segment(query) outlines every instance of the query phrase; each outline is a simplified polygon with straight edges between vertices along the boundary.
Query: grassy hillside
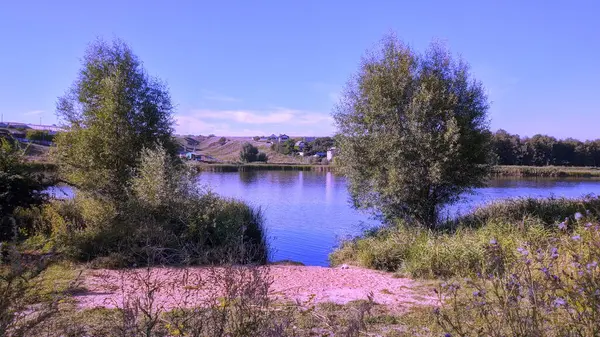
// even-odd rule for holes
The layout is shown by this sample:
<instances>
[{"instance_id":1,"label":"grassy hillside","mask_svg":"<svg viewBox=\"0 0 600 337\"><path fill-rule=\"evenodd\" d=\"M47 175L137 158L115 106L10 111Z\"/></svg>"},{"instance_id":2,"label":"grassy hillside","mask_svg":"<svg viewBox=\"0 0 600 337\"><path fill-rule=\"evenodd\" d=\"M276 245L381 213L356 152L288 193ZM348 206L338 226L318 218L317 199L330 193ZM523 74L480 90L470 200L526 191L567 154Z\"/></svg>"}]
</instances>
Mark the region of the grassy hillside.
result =
<instances>
[{"instance_id":1,"label":"grassy hillside","mask_svg":"<svg viewBox=\"0 0 600 337\"><path fill-rule=\"evenodd\" d=\"M221 161L228 162L235 162L239 161L239 153L242 148L242 145L247 142L257 147L259 151L267 153L269 159L269 163L276 163L299 164L308 163L309 159L284 155L278 153L270 149L270 145L265 142L255 141L250 137L225 137L227 141L223 144L220 143L220 136L216 136L214 137L202 137L198 139L199 143L196 147L196 152L200 154L211 156ZM188 144L187 147L193 147L183 137L179 137L178 140L181 144Z\"/></svg>"}]
</instances>

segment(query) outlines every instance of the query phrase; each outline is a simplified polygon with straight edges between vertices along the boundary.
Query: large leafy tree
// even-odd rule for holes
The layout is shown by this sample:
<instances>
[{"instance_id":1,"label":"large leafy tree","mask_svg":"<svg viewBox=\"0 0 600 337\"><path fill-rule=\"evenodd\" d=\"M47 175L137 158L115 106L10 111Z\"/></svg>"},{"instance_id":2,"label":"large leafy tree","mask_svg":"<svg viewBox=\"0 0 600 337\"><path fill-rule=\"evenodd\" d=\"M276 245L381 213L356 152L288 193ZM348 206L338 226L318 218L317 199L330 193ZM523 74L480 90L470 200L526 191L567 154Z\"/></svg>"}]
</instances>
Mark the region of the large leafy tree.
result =
<instances>
[{"instance_id":1,"label":"large leafy tree","mask_svg":"<svg viewBox=\"0 0 600 337\"><path fill-rule=\"evenodd\" d=\"M140 61L127 45L120 40L110 42L98 41L90 45L83 58L83 64L78 77L69 91L58 100L57 113L67 130L57 137L55 155L62 179L82 190L112 198L123 196L129 180L137 167L140 150L154 148L160 143L171 155L175 154L176 146L172 138L172 120L173 106L168 92L164 84L147 74Z\"/></svg>"},{"instance_id":2,"label":"large leafy tree","mask_svg":"<svg viewBox=\"0 0 600 337\"><path fill-rule=\"evenodd\" d=\"M389 219L402 219L428 226L435 226L442 205L457 201L461 193L484 184L489 167L488 101L481 83L471 78L468 65L462 61L455 61L446 47L435 43L423 54L418 54L392 35L384 38L380 46L363 58L359 70L349 82L333 114L339 132L340 164L349 181L349 191L356 207L371 210Z\"/></svg>"}]
</instances>

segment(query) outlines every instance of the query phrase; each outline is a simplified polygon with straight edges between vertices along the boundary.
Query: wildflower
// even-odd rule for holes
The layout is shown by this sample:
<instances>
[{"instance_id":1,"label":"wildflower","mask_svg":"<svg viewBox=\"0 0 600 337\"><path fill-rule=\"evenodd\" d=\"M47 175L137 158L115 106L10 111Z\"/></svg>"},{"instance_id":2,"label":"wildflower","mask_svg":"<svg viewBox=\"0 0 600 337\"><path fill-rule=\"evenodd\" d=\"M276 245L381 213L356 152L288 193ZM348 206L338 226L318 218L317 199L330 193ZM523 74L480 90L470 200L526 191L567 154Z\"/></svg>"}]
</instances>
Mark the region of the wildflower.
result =
<instances>
[{"instance_id":1,"label":"wildflower","mask_svg":"<svg viewBox=\"0 0 600 337\"><path fill-rule=\"evenodd\" d=\"M497 240L493 238L492 238L489 243L492 245L496 245L497 244Z\"/></svg>"},{"instance_id":2,"label":"wildflower","mask_svg":"<svg viewBox=\"0 0 600 337\"><path fill-rule=\"evenodd\" d=\"M576 212L574 216L574 217L578 222L583 216L580 212Z\"/></svg>"},{"instance_id":3,"label":"wildflower","mask_svg":"<svg viewBox=\"0 0 600 337\"><path fill-rule=\"evenodd\" d=\"M589 223L587 223L583 226L587 229L589 229L590 226L591 228L592 224L588 222Z\"/></svg>"},{"instance_id":4,"label":"wildflower","mask_svg":"<svg viewBox=\"0 0 600 337\"><path fill-rule=\"evenodd\" d=\"M566 305L566 301L562 298L560 297L558 297L554 300L553 305L556 307L558 307Z\"/></svg>"},{"instance_id":5,"label":"wildflower","mask_svg":"<svg viewBox=\"0 0 600 337\"><path fill-rule=\"evenodd\" d=\"M523 256L527 256L529 254L528 250L524 249L526 248L520 247L516 249L518 250L517 251L521 253Z\"/></svg>"},{"instance_id":6,"label":"wildflower","mask_svg":"<svg viewBox=\"0 0 600 337\"><path fill-rule=\"evenodd\" d=\"M590 263L589 262L586 266L586 269L589 271L595 268L596 268L597 264L597 263L598 262L594 261Z\"/></svg>"},{"instance_id":7,"label":"wildflower","mask_svg":"<svg viewBox=\"0 0 600 337\"><path fill-rule=\"evenodd\" d=\"M567 226L565 222L562 222L558 224L558 229L562 230L566 230Z\"/></svg>"},{"instance_id":8,"label":"wildflower","mask_svg":"<svg viewBox=\"0 0 600 337\"><path fill-rule=\"evenodd\" d=\"M558 249L556 247L552 247L550 252L551 254L551 258L555 259L558 258Z\"/></svg>"},{"instance_id":9,"label":"wildflower","mask_svg":"<svg viewBox=\"0 0 600 337\"><path fill-rule=\"evenodd\" d=\"M579 241L581 239L580 235L574 235L573 237L572 235L572 240L577 241Z\"/></svg>"},{"instance_id":10,"label":"wildflower","mask_svg":"<svg viewBox=\"0 0 600 337\"><path fill-rule=\"evenodd\" d=\"M446 337L451 337L453 336L449 333L447 333L443 336Z\"/></svg>"},{"instance_id":11,"label":"wildflower","mask_svg":"<svg viewBox=\"0 0 600 337\"><path fill-rule=\"evenodd\" d=\"M541 271L546 275L550 274L549 273L549 271L547 267L543 267L542 269L541 267Z\"/></svg>"}]
</instances>

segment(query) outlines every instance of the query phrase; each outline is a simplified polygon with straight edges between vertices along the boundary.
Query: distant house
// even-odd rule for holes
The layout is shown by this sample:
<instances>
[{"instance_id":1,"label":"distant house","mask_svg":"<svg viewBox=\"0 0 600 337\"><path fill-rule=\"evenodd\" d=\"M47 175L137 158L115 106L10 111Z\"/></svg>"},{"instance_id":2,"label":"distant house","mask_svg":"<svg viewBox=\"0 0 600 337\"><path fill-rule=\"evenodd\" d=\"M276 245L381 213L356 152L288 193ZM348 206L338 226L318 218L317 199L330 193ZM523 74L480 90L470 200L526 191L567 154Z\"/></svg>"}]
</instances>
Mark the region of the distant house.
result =
<instances>
[{"instance_id":1,"label":"distant house","mask_svg":"<svg viewBox=\"0 0 600 337\"><path fill-rule=\"evenodd\" d=\"M326 157L326 153L324 152L317 152L312 156L314 157L318 157L323 158L321 157Z\"/></svg>"},{"instance_id":2,"label":"distant house","mask_svg":"<svg viewBox=\"0 0 600 337\"><path fill-rule=\"evenodd\" d=\"M268 137L268 141L269 140L273 141L278 139L278 137L274 134L272 134L272 135Z\"/></svg>"},{"instance_id":3,"label":"distant house","mask_svg":"<svg viewBox=\"0 0 600 337\"><path fill-rule=\"evenodd\" d=\"M305 137L303 138L304 142L308 143L311 142L312 142L316 140L316 137Z\"/></svg>"},{"instance_id":4,"label":"distant house","mask_svg":"<svg viewBox=\"0 0 600 337\"><path fill-rule=\"evenodd\" d=\"M288 140L290 137L285 134L280 134L278 138L279 143L280 142Z\"/></svg>"},{"instance_id":5,"label":"distant house","mask_svg":"<svg viewBox=\"0 0 600 337\"><path fill-rule=\"evenodd\" d=\"M8 126L8 124L6 123L0 122L0 128L7 128Z\"/></svg>"},{"instance_id":6,"label":"distant house","mask_svg":"<svg viewBox=\"0 0 600 337\"><path fill-rule=\"evenodd\" d=\"M327 160L330 161L338 154L338 151L336 147L331 147L327 152Z\"/></svg>"},{"instance_id":7,"label":"distant house","mask_svg":"<svg viewBox=\"0 0 600 337\"><path fill-rule=\"evenodd\" d=\"M202 155L193 153L194 152L187 152L185 156L187 160L195 160L200 161L202 157Z\"/></svg>"},{"instance_id":8,"label":"distant house","mask_svg":"<svg viewBox=\"0 0 600 337\"><path fill-rule=\"evenodd\" d=\"M306 146L306 143L302 141L298 141L295 143L295 147L300 151L303 151Z\"/></svg>"}]
</instances>

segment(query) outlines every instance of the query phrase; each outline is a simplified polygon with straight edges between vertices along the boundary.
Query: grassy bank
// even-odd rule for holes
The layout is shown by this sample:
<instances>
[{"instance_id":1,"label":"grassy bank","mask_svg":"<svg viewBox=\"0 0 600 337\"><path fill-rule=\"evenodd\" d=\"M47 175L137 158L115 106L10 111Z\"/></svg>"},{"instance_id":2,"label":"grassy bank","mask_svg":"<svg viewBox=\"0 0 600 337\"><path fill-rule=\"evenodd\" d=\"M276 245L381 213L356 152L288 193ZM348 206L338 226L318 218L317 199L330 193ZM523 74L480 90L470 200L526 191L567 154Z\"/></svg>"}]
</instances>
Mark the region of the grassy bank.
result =
<instances>
[{"instance_id":1,"label":"grassy bank","mask_svg":"<svg viewBox=\"0 0 600 337\"><path fill-rule=\"evenodd\" d=\"M495 166L492 171L492 176L505 177L564 177L583 178L600 177L600 168L592 167L577 167L555 166L544 166L540 167L536 166L522 166L503 165L499 166Z\"/></svg>"},{"instance_id":2,"label":"grassy bank","mask_svg":"<svg viewBox=\"0 0 600 337\"><path fill-rule=\"evenodd\" d=\"M507 260L514 260L518 255L516 248L526 244L545 249L550 246L552 239L572 230L577 226L598 219L600 215L600 199L596 198L566 199L562 198L538 199L524 198L515 200L499 201L480 207L472 213L452 222L446 223L438 230L410 227L400 223L367 232L361 237L342 243L340 247L330 255L331 264L336 265L346 263L371 268L397 272L414 277L429 278L464 276L472 276L485 271L490 261L494 245L490 244L495 242L503 247Z\"/></svg>"},{"instance_id":3,"label":"grassy bank","mask_svg":"<svg viewBox=\"0 0 600 337\"><path fill-rule=\"evenodd\" d=\"M193 167L200 172L233 172L256 171L262 170L283 171L315 171L326 172L333 171L334 167L330 165L317 165L299 164L271 163L264 164L260 163L238 164L220 164L192 163Z\"/></svg>"}]
</instances>

